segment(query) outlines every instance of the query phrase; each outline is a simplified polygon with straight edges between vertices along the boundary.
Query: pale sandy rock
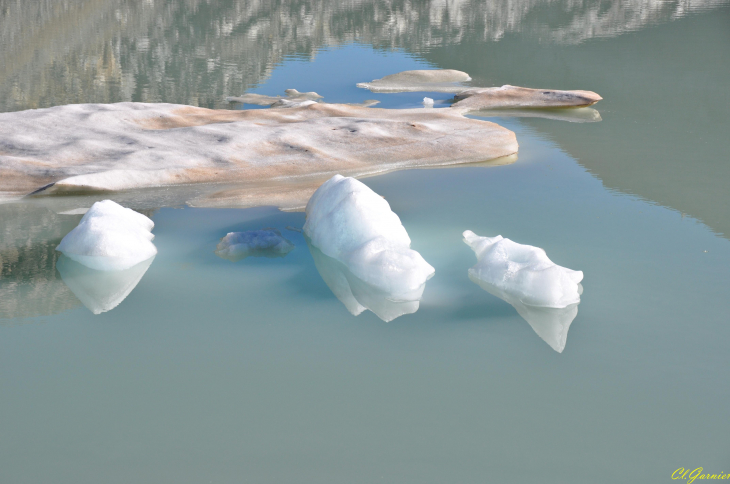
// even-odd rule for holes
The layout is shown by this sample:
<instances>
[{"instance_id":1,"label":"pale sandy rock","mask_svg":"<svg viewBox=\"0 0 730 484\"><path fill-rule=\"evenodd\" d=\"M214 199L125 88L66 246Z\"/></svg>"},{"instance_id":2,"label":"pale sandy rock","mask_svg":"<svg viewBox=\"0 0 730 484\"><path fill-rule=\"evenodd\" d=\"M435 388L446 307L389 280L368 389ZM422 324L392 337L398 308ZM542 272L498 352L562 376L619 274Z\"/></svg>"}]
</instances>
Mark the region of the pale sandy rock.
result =
<instances>
[{"instance_id":1,"label":"pale sandy rock","mask_svg":"<svg viewBox=\"0 0 730 484\"><path fill-rule=\"evenodd\" d=\"M535 89L506 85L501 87L468 89L457 94L454 98L457 102L452 105L452 109L457 109L465 112L490 109L511 108L564 108L569 107L573 108L591 106L603 98L592 91L566 91L543 89Z\"/></svg>"},{"instance_id":2,"label":"pale sandy rock","mask_svg":"<svg viewBox=\"0 0 730 484\"><path fill-rule=\"evenodd\" d=\"M472 80L467 73L461 71L448 69L436 69L434 70L417 70L405 71L387 76L380 79L376 79L370 82L358 83L356 87L368 89L373 92L380 93L411 92L460 92L468 88L461 83Z\"/></svg>"},{"instance_id":3,"label":"pale sandy rock","mask_svg":"<svg viewBox=\"0 0 730 484\"><path fill-rule=\"evenodd\" d=\"M51 184L39 193L104 191L201 183L276 183L321 179L339 172L354 176L379 173L400 168L479 162L515 154L518 148L514 133L491 122L466 118L458 112L448 109L431 110L419 109L396 110L317 103L296 108L253 110L215 110L168 104L119 103L108 105L83 104L0 114L0 175L10 172L12 176L0 176L0 192L21 195Z\"/></svg>"}]
</instances>

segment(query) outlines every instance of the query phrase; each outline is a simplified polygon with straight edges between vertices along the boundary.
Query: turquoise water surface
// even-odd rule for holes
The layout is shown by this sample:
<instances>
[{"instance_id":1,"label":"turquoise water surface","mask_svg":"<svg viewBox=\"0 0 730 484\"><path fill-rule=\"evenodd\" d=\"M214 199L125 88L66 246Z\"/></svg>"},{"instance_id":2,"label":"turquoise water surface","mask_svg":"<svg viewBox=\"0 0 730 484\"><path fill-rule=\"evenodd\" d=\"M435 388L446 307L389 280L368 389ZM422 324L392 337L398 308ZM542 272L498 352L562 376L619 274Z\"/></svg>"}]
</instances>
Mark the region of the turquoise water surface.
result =
<instances>
[{"instance_id":1,"label":"turquoise water surface","mask_svg":"<svg viewBox=\"0 0 730 484\"><path fill-rule=\"evenodd\" d=\"M247 209L190 208L176 192L112 194L108 196L153 218L157 255L147 269L119 281L90 281L96 290L142 279L114 309L95 315L78 297L55 247L82 217L58 213L90 204L99 197L35 198L0 205L0 483L343 483L662 483L681 467L719 474L730 472L730 245L729 97L726 91L730 10L722 1L678 15L660 12L642 25L602 30L570 9L531 5L515 27L494 35L496 12L484 26L448 17L435 22L436 4L418 4L424 20L404 24L401 37L363 22L375 7L364 1L351 15L302 1L311 17L342 26L343 32L277 34L294 42L264 55L247 45L254 20L215 30L245 3L230 1L180 7L158 39L149 26L147 51L142 51L133 12L112 41L97 27L98 43L120 51L118 73L84 102L161 101L208 105L197 100L251 92L280 95L285 88L319 92L327 102L381 101L380 108L418 107L424 95L445 101L449 95L434 93L373 94L354 85L398 71L419 68L457 68L472 74L472 84L595 90L605 98L595 106L603 121L588 123L517 117L489 118L516 132L521 151L509 164L401 171L361 180L388 201L411 236L413 246L435 269L417 312L386 323L369 311L353 317L321 278L302 232L305 214L262 207ZM466 275L477 259L460 237L466 229L544 248L555 263L584 272L582 299L560 354L508 304L478 287ZM229 232L276 227L296 248L283 258L250 257L233 263L215 255L216 244ZM170 64L156 63L172 27L181 30L192 17L200 28L185 41L219 63L164 71L185 53L169 52ZM52 72L58 65L37 59L22 65L8 48L4 54L21 67L4 78L3 90L28 73L62 82L87 75ZM205 71L211 78L174 94L164 90L168 80L142 79L140 65L186 82ZM58 96L6 98L5 111L79 101L55 90ZM225 67L251 79L227 84ZM95 44L88 42L71 53L89 59ZM256 77L245 69L256 62L265 66ZM126 97L124 76L138 79Z\"/></svg>"}]
</instances>

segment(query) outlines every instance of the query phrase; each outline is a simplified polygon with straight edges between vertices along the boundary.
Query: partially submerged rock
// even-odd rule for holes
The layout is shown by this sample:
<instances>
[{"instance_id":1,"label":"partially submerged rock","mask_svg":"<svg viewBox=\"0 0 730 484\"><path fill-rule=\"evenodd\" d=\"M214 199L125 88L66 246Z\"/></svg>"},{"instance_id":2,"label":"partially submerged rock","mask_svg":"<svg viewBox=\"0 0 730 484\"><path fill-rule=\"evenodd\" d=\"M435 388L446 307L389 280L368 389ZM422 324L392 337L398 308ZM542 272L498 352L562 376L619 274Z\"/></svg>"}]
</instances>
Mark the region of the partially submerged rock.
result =
<instances>
[{"instance_id":1,"label":"partially submerged rock","mask_svg":"<svg viewBox=\"0 0 730 484\"><path fill-rule=\"evenodd\" d=\"M257 257L266 257L270 258L283 257L294 249L294 244L282 236L280 230L273 228L266 228L261 230L242 232L231 232L221 239L216 248L215 254L220 257L232 261L238 261L250 256Z\"/></svg>"},{"instance_id":2,"label":"partially submerged rock","mask_svg":"<svg viewBox=\"0 0 730 484\"><path fill-rule=\"evenodd\" d=\"M582 272L568 269L557 265L548 258L544 250L533 246L519 244L499 236L491 238L479 236L468 230L463 233L464 242L473 249L477 257L477 264L469 270L469 279L488 290L495 288L513 300L529 306L551 308L563 308L580 302Z\"/></svg>"},{"instance_id":3,"label":"partially submerged rock","mask_svg":"<svg viewBox=\"0 0 730 484\"><path fill-rule=\"evenodd\" d=\"M386 76L380 79L376 79L370 82L358 83L357 87L364 88L376 93L417 92L423 91L428 92L459 92L468 88L461 83L472 80L467 73L461 71L449 69L436 69L434 70L414 70L406 71Z\"/></svg>"},{"instance_id":4,"label":"partially submerged rock","mask_svg":"<svg viewBox=\"0 0 730 484\"><path fill-rule=\"evenodd\" d=\"M490 109L513 108L547 108L584 107L593 105L603 98L592 91L566 91L542 89L533 89L507 85L500 87L468 89L457 94L454 98L457 102L452 105L452 109L457 109L465 112Z\"/></svg>"},{"instance_id":5,"label":"partially submerged rock","mask_svg":"<svg viewBox=\"0 0 730 484\"><path fill-rule=\"evenodd\" d=\"M66 235L56 249L68 257L92 269L100 271L114 271L125 270L156 255L157 249L151 241L155 236L150 232L155 224L149 218L130 209L125 208L110 200L105 200L94 204L82 218L78 226Z\"/></svg>"},{"instance_id":6,"label":"partially submerged rock","mask_svg":"<svg viewBox=\"0 0 730 484\"><path fill-rule=\"evenodd\" d=\"M21 195L42 187L38 194L118 190L199 183L275 183L326 177L339 172L359 176L408 167L433 166L486 161L516 153L518 148L514 133L493 123L467 118L449 109L428 110L418 109L393 110L318 103L290 109L216 110L167 104L119 103L110 105L82 104L0 114L0 191Z\"/></svg>"},{"instance_id":7,"label":"partially submerged rock","mask_svg":"<svg viewBox=\"0 0 730 484\"><path fill-rule=\"evenodd\" d=\"M432 277L435 271L418 253L410 248L410 239L398 216L392 212L388 203L364 184L354 179L335 175L315 192L306 207L307 218L303 230L309 241L325 255L342 263L357 278L379 293L386 294L393 301L414 303L417 308L427 280Z\"/></svg>"}]
</instances>

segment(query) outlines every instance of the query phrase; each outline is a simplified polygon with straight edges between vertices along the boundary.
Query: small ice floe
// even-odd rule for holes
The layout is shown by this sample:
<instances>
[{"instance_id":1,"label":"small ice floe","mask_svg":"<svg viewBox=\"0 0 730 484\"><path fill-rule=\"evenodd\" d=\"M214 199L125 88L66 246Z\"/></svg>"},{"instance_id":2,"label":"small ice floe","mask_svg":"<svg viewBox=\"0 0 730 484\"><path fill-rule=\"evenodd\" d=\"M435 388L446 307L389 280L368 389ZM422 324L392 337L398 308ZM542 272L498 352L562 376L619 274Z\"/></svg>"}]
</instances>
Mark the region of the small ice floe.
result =
<instances>
[{"instance_id":1,"label":"small ice floe","mask_svg":"<svg viewBox=\"0 0 730 484\"><path fill-rule=\"evenodd\" d=\"M479 236L468 230L463 233L465 243L470 246L477 256L477 264L469 270L469 277L477 284L485 283L492 287L496 287L514 299L531 306L554 308L562 308L580 302L580 293L579 284L583 278L583 271L575 271L557 265L548 258L544 250L536 247L516 243L499 235L492 238Z\"/></svg>"},{"instance_id":2,"label":"small ice floe","mask_svg":"<svg viewBox=\"0 0 730 484\"><path fill-rule=\"evenodd\" d=\"M80 301L94 314L100 314L116 307L130 294L140 281L154 260L154 256L127 269L114 271L103 271L92 269L63 255L56 262L56 267L63 281Z\"/></svg>"},{"instance_id":3,"label":"small ice floe","mask_svg":"<svg viewBox=\"0 0 730 484\"><path fill-rule=\"evenodd\" d=\"M426 107L433 107L434 103L434 101L433 99L428 97L424 97L422 102L425 108Z\"/></svg>"},{"instance_id":4,"label":"small ice floe","mask_svg":"<svg viewBox=\"0 0 730 484\"><path fill-rule=\"evenodd\" d=\"M314 92L300 92L295 89L287 89L284 91L287 97L279 96L270 96L259 94L249 93L236 97L227 97L225 101L233 103L250 104L275 107L273 105L280 101L288 101L292 102L297 101L315 101L324 97ZM292 107L290 104L284 107Z\"/></svg>"},{"instance_id":5,"label":"small ice floe","mask_svg":"<svg viewBox=\"0 0 730 484\"><path fill-rule=\"evenodd\" d=\"M431 278L435 271L416 251L410 248L411 241L399 218L391 209L387 201L357 180L336 175L321 186L311 197L305 210L307 218L303 230L310 243L325 255L343 264L352 275L368 287L368 291L349 291L362 307L370 309L383 319L388 320L393 319L365 300L358 300L358 295L372 292L383 295L389 301L401 303L411 303L407 312L414 312L417 308L427 280ZM359 314L363 309L356 310L352 314ZM350 309L357 306L345 304ZM344 277L350 282L355 279Z\"/></svg>"},{"instance_id":6,"label":"small ice floe","mask_svg":"<svg viewBox=\"0 0 730 484\"><path fill-rule=\"evenodd\" d=\"M261 230L242 232L232 232L223 237L217 246L215 253L220 257L234 262L250 256L257 257L265 257L272 258L285 256L294 249L295 245L282 236L279 230L272 228L266 228Z\"/></svg>"},{"instance_id":7,"label":"small ice floe","mask_svg":"<svg viewBox=\"0 0 730 484\"><path fill-rule=\"evenodd\" d=\"M283 98L273 103L270 107L273 108L292 108L305 107L313 104L317 104L317 102L312 100L306 99L294 99L294 100Z\"/></svg>"},{"instance_id":8,"label":"small ice floe","mask_svg":"<svg viewBox=\"0 0 730 484\"><path fill-rule=\"evenodd\" d=\"M286 226L285 229L289 231L297 232L298 233L302 233L302 229L300 228L295 227L291 226Z\"/></svg>"},{"instance_id":9,"label":"small ice floe","mask_svg":"<svg viewBox=\"0 0 730 484\"><path fill-rule=\"evenodd\" d=\"M127 269L156 255L157 249L151 241L154 237L151 231L155 224L148 217L109 200L105 200L96 203L88 210L76 227L63 238L57 249L68 257L92 269L103 271L113 271Z\"/></svg>"},{"instance_id":10,"label":"small ice floe","mask_svg":"<svg viewBox=\"0 0 730 484\"><path fill-rule=\"evenodd\" d=\"M544 89L535 89L505 85L500 87L467 89L454 96L455 103L450 107L461 112L509 108L527 108L534 109L557 108L575 108L591 106L603 98L594 92L578 90L568 91Z\"/></svg>"},{"instance_id":11,"label":"small ice floe","mask_svg":"<svg viewBox=\"0 0 730 484\"><path fill-rule=\"evenodd\" d=\"M544 251L536 247L519 244L499 236L492 238L478 236L470 231L464 231L464 241L476 252L478 264L469 270L469 278L483 289L511 304L541 338L559 353L564 350L570 325L577 315L580 299L583 289L580 283L584 273L558 266L548 259Z\"/></svg>"},{"instance_id":12,"label":"small ice floe","mask_svg":"<svg viewBox=\"0 0 730 484\"><path fill-rule=\"evenodd\" d=\"M460 83L472 80L467 73L461 71L448 69L436 69L434 70L416 70L406 71L386 76L380 79L376 79L370 82L362 83L358 83L356 87L368 89L373 92L379 93L412 92L447 92L451 93L464 91L467 87Z\"/></svg>"}]
</instances>

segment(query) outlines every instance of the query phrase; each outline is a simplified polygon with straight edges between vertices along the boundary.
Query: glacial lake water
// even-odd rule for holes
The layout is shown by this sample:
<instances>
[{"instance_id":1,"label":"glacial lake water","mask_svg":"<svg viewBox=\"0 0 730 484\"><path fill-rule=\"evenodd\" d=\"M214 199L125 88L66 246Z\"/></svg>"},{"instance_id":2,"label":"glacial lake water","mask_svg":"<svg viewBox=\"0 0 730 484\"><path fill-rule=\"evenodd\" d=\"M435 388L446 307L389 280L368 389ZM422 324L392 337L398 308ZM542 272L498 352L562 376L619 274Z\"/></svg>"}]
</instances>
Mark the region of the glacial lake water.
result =
<instances>
[{"instance_id":1,"label":"glacial lake water","mask_svg":"<svg viewBox=\"0 0 730 484\"><path fill-rule=\"evenodd\" d=\"M369 311L353 317L323 280L301 232L305 214L268 207L208 209L187 207L175 190L108 195L152 217L158 254L147 268L116 282L86 279L86 292L140 281L115 308L95 315L74 293L80 280L54 249L82 216L59 213L89 206L100 197L44 197L0 205L0 483L527 483L668 483L679 467L717 474L730 472L730 99L730 5L726 2L584 2L570 8L562 3L510 2L484 11L482 4L421 2L405 5L366 1L335 7L308 2L251 5L233 0L208 2L72 2L56 8L7 3L2 21L0 84L5 111L81 102L159 101L236 109L223 99L246 91L274 95L288 88L320 93L328 103L378 99L387 108L419 107L424 95L443 101L450 96L436 93L373 94L354 85L409 68L455 68L470 73L475 86L517 85L598 91L600 123L519 117L489 118L515 132L521 151L510 163L400 171L361 180L391 203L421 255L436 269L417 311L386 323ZM556 351L512 306L478 287L466 275L477 260L460 235L466 229L544 248L555 263L584 272L583 294L562 352ZM283 258L250 257L234 262L215 256L216 243L229 232L276 227L296 248ZM556 319L538 314L533 323L550 335Z\"/></svg>"}]
</instances>

